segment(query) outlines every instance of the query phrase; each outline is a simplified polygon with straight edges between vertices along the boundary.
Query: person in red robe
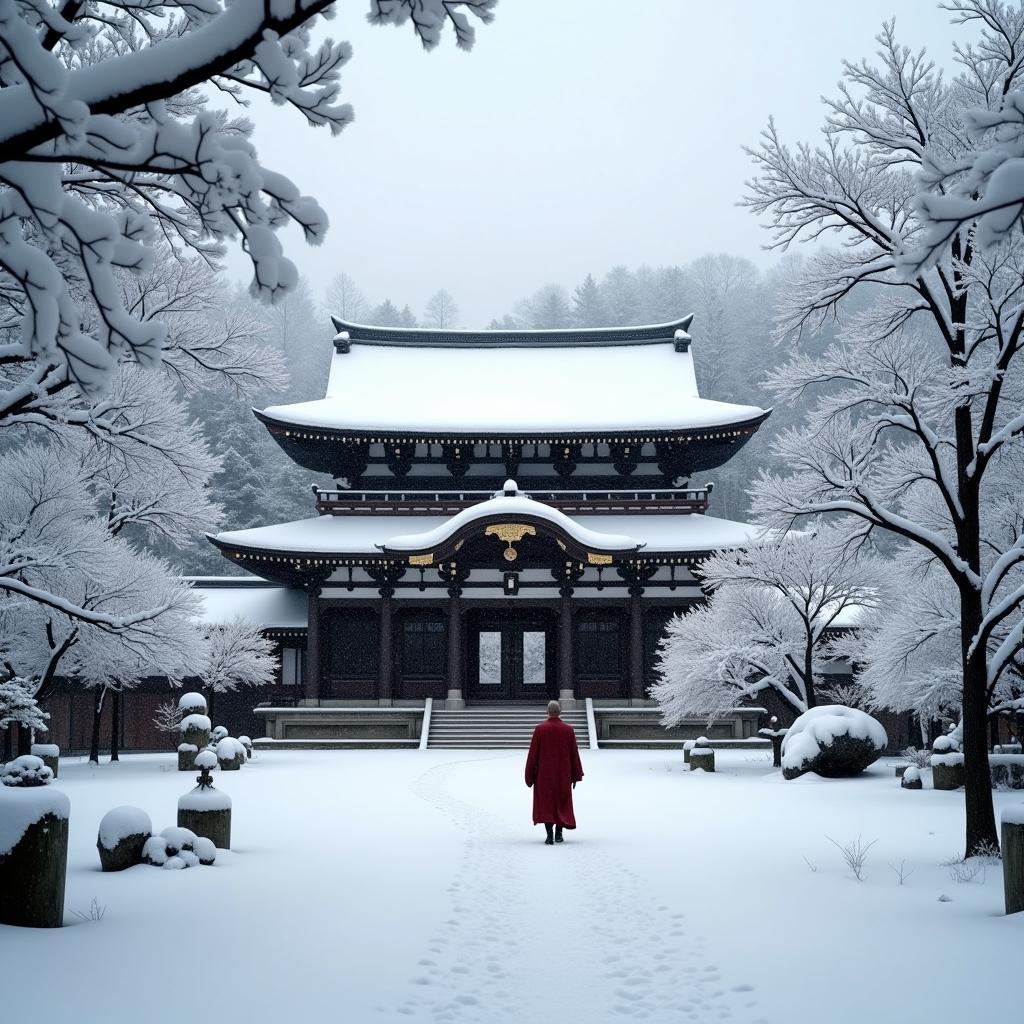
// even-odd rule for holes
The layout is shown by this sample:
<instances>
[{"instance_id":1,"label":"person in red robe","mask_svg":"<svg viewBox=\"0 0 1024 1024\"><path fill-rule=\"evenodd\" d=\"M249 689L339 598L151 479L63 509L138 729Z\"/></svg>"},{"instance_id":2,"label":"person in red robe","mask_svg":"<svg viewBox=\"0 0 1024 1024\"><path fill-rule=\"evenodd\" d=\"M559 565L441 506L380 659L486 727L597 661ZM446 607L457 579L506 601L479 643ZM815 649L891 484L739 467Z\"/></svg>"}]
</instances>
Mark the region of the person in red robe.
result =
<instances>
[{"instance_id":1,"label":"person in red robe","mask_svg":"<svg viewBox=\"0 0 1024 1024\"><path fill-rule=\"evenodd\" d=\"M545 844L563 843L563 828L576 829L571 790L584 776L574 729L560 719L561 706L553 700L548 703L548 719L534 728L525 769L526 786L533 788L533 815L534 825L544 823L546 832Z\"/></svg>"}]
</instances>

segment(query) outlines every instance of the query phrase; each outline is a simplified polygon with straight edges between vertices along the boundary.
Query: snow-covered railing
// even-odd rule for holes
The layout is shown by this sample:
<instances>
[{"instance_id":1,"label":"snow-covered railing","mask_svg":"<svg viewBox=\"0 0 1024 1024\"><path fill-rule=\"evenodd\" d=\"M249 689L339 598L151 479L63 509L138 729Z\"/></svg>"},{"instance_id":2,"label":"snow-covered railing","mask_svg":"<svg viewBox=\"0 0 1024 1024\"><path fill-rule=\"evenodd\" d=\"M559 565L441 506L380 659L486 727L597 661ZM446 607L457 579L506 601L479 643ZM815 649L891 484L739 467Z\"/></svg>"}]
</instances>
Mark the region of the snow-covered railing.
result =
<instances>
[{"instance_id":1,"label":"snow-covered railing","mask_svg":"<svg viewBox=\"0 0 1024 1024\"><path fill-rule=\"evenodd\" d=\"M321 514L363 514L411 509L443 513L457 511L485 501L493 496L493 490L447 490L443 491L389 490L362 491L314 488L317 508ZM591 511L635 511L644 509L659 510L666 508L700 513L706 511L710 487L677 489L529 490L530 497L557 508L584 509Z\"/></svg>"},{"instance_id":2,"label":"snow-covered railing","mask_svg":"<svg viewBox=\"0 0 1024 1024\"><path fill-rule=\"evenodd\" d=\"M427 749L432 712L432 708L433 698L427 696L424 703L424 710L419 741L419 749L423 750Z\"/></svg>"},{"instance_id":3,"label":"snow-covered railing","mask_svg":"<svg viewBox=\"0 0 1024 1024\"><path fill-rule=\"evenodd\" d=\"M589 748L593 750L599 748L595 713L593 701L592 697L586 697L585 702L586 713L588 728L589 744Z\"/></svg>"}]
</instances>

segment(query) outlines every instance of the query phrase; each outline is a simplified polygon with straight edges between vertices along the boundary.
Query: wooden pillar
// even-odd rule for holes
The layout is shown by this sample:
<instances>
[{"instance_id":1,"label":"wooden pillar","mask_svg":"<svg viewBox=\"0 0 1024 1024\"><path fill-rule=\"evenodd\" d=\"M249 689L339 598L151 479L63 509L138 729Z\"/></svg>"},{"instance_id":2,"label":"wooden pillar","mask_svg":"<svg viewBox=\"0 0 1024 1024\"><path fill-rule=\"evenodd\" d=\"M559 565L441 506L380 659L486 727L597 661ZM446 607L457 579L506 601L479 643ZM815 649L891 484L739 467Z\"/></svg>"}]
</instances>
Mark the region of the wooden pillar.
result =
<instances>
[{"instance_id":1,"label":"wooden pillar","mask_svg":"<svg viewBox=\"0 0 1024 1024\"><path fill-rule=\"evenodd\" d=\"M465 706L464 695L464 647L462 623L461 587L454 585L448 588L449 597L447 627L448 640L447 693L447 707L459 710Z\"/></svg>"},{"instance_id":2,"label":"wooden pillar","mask_svg":"<svg viewBox=\"0 0 1024 1024\"><path fill-rule=\"evenodd\" d=\"M645 696L645 690L643 674L643 622L641 598L643 587L637 584L630 587L629 619L629 694L631 702L642 701Z\"/></svg>"},{"instance_id":3,"label":"wooden pillar","mask_svg":"<svg viewBox=\"0 0 1024 1024\"><path fill-rule=\"evenodd\" d=\"M573 626L573 586L564 584L560 589L559 641L558 658L558 676L559 700L565 710L572 709L575 705L573 650L574 635Z\"/></svg>"},{"instance_id":4,"label":"wooden pillar","mask_svg":"<svg viewBox=\"0 0 1024 1024\"><path fill-rule=\"evenodd\" d=\"M308 611L307 640L304 690L306 699L319 704L321 697L321 677L322 659L321 636L321 613L319 597L321 590L319 584L308 587Z\"/></svg>"},{"instance_id":5,"label":"wooden pillar","mask_svg":"<svg viewBox=\"0 0 1024 1024\"><path fill-rule=\"evenodd\" d=\"M394 671L393 614L393 598L394 588L388 584L380 588L381 605L379 634L378 703L385 706L392 704Z\"/></svg>"}]
</instances>

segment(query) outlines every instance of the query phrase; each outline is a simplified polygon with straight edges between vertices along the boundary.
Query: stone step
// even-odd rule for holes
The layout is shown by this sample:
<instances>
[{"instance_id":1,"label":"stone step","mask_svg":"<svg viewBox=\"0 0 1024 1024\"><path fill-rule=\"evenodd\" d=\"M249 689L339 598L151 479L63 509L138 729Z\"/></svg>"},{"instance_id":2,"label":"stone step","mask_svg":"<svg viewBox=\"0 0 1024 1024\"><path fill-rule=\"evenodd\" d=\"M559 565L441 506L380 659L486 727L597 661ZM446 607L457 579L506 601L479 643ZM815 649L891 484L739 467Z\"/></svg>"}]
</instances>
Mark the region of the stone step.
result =
<instances>
[{"instance_id":1,"label":"stone step","mask_svg":"<svg viewBox=\"0 0 1024 1024\"><path fill-rule=\"evenodd\" d=\"M456 710L439 710L432 713L427 746L431 748L478 750L492 749L505 750L528 750L534 728L546 718L546 708L532 707L479 707ZM589 745L588 721L584 710L563 713L562 719L576 731L578 745L585 750Z\"/></svg>"}]
</instances>

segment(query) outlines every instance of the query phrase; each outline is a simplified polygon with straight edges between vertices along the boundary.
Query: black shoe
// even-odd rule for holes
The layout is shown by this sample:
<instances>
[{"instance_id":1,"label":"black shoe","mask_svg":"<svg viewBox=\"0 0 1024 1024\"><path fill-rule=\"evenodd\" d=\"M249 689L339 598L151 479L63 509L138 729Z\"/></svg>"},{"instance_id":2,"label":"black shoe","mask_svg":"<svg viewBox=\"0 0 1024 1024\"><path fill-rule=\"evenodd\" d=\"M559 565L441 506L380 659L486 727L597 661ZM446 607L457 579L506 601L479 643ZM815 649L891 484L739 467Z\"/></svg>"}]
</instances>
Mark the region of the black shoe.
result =
<instances>
[{"instance_id":1,"label":"black shoe","mask_svg":"<svg viewBox=\"0 0 1024 1024\"><path fill-rule=\"evenodd\" d=\"M545 837L545 845L553 845L555 841L553 837L550 834Z\"/></svg>"},{"instance_id":2,"label":"black shoe","mask_svg":"<svg viewBox=\"0 0 1024 1024\"><path fill-rule=\"evenodd\" d=\"M553 845L554 840L553 835L553 825L549 823L545 823L545 828L546 834L545 845Z\"/></svg>"},{"instance_id":3,"label":"black shoe","mask_svg":"<svg viewBox=\"0 0 1024 1024\"><path fill-rule=\"evenodd\" d=\"M558 827L555 833L554 842L558 843L562 843L564 841L563 836L562 828Z\"/></svg>"}]
</instances>

